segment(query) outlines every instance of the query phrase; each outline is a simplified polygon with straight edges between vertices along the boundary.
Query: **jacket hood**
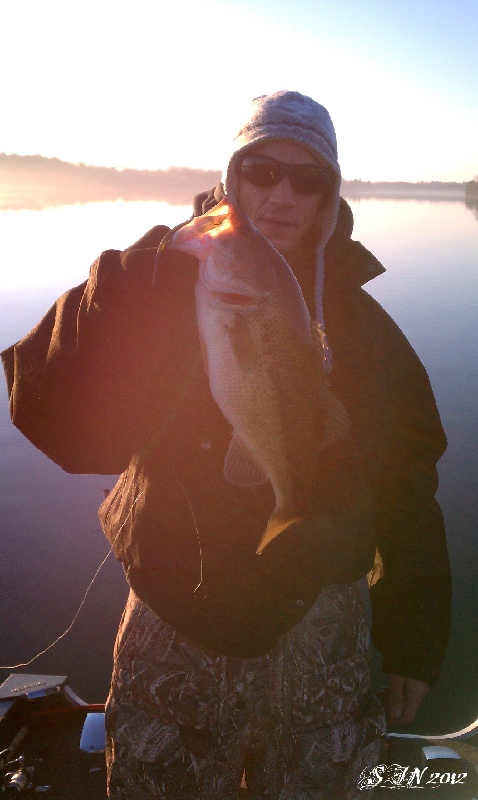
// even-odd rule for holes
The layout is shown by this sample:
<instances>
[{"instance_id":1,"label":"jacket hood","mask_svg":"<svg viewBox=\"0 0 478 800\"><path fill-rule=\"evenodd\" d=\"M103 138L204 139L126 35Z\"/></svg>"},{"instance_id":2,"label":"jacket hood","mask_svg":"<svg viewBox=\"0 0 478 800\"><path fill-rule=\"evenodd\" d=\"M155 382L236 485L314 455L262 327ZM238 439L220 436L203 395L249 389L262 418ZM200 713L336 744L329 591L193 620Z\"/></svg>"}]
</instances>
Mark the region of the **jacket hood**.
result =
<instances>
[{"instance_id":1,"label":"jacket hood","mask_svg":"<svg viewBox=\"0 0 478 800\"><path fill-rule=\"evenodd\" d=\"M354 223L352 210L346 200L340 197L336 224L333 232L325 248L325 287L327 291L350 292L358 289L368 282L386 271L378 259L358 241L351 239ZM220 182L217 186L196 195L193 201L193 210L194 216L199 216L209 211L225 197L224 185Z\"/></svg>"},{"instance_id":2,"label":"jacket hood","mask_svg":"<svg viewBox=\"0 0 478 800\"><path fill-rule=\"evenodd\" d=\"M331 366L331 357L325 336L323 309L324 255L325 247L333 232L337 220L341 176L337 153L337 145L334 127L327 109L311 98L296 91L281 90L269 95L257 96L242 116L241 125L232 142L223 175L223 184L226 195L233 203L237 203L238 189L237 163L241 156L270 141L292 141L309 151L316 161L326 167L333 177L333 184L327 196L327 203L321 208L316 227L314 248L315 252L314 317L321 330L324 349L324 364L327 371Z\"/></svg>"}]
</instances>

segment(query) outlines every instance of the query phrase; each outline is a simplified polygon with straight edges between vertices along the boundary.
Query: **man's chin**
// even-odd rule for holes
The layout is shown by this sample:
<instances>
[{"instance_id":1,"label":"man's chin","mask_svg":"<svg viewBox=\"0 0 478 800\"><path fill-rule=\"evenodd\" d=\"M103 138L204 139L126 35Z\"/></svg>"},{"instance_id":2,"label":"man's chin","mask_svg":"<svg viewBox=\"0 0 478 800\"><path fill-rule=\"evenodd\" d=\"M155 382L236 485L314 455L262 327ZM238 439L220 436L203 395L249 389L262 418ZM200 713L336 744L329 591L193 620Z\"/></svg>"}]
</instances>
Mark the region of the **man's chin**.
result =
<instances>
[{"instance_id":1,"label":"man's chin","mask_svg":"<svg viewBox=\"0 0 478 800\"><path fill-rule=\"evenodd\" d=\"M294 239L289 235L287 231L278 231L276 227L268 226L264 225L263 227L258 227L260 231L281 254L287 259L287 253L294 249L296 243Z\"/></svg>"}]
</instances>

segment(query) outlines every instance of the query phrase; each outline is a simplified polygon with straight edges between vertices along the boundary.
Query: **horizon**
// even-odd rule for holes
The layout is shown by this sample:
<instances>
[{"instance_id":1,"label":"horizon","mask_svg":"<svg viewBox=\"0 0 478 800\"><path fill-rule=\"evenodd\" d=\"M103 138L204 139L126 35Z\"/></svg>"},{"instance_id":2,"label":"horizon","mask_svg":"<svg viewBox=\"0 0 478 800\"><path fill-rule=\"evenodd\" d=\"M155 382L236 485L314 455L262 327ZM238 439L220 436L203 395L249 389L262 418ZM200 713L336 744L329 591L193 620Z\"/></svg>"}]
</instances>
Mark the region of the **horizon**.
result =
<instances>
[{"instance_id":1,"label":"horizon","mask_svg":"<svg viewBox=\"0 0 478 800\"><path fill-rule=\"evenodd\" d=\"M110 1L87 0L73 11L60 0L28 0L5 8L3 22L9 33L0 52L0 65L8 78L2 87L2 124L0 150L21 155L36 154L69 162L123 169L158 170L181 164L192 169L217 169L227 161L228 147L251 97L285 88L297 89L327 106L337 131L340 165L348 180L466 182L478 173L478 84L475 78L478 5L462 0L424 0L419 5L403 0L289 0L233 0L225 6L220 0L179 0L174 4L152 4L147 0L137 0L133 12ZM239 46L230 54L230 30Z\"/></svg>"},{"instance_id":2,"label":"horizon","mask_svg":"<svg viewBox=\"0 0 478 800\"><path fill-rule=\"evenodd\" d=\"M126 172L134 172L139 174L158 173L166 174L173 171L178 171L204 173L217 173L221 175L221 168L210 168L194 167L184 164L175 164L160 168L139 168L128 166L117 167L100 164L94 164L82 162L66 161L56 156L45 156L39 153L12 153L0 152L0 158L13 159L36 159L40 162L55 162L59 165L64 165L68 167L82 168L86 170L105 170L114 171L120 174ZM469 182L478 181L478 174L470 178L460 181L451 180L445 181L434 178L428 180L420 179L411 181L399 179L391 180L380 178L375 179L361 178L350 178L342 175L341 182L350 183L379 183L388 184L401 183L415 185L439 183L438 184L464 185ZM0 183L2 177L0 171Z\"/></svg>"}]
</instances>

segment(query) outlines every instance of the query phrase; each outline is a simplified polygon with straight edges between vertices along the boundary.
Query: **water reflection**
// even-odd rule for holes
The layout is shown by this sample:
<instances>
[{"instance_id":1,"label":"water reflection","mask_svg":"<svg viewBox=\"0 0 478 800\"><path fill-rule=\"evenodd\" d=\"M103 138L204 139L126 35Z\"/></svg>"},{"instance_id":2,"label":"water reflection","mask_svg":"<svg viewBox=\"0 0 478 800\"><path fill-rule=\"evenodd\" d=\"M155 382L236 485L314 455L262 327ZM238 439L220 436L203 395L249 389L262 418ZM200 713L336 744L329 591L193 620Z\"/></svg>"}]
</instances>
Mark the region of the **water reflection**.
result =
<instances>
[{"instance_id":1,"label":"water reflection","mask_svg":"<svg viewBox=\"0 0 478 800\"><path fill-rule=\"evenodd\" d=\"M95 202L46 208L42 210L21 209L0 211L0 251L1 263L5 266L0 277L0 290L2 294L21 288L29 291L36 290L49 292L53 300L56 294L84 281L87 276L89 266L104 249L111 248L123 249L139 238L149 229L158 223L172 226L191 215L191 205L172 205L164 201L140 201L130 202L120 201Z\"/></svg>"},{"instance_id":2,"label":"water reflection","mask_svg":"<svg viewBox=\"0 0 478 800\"><path fill-rule=\"evenodd\" d=\"M475 200L475 198L465 198L465 204L468 209L473 212L476 220L478 221L478 196Z\"/></svg>"},{"instance_id":3,"label":"water reflection","mask_svg":"<svg viewBox=\"0 0 478 800\"><path fill-rule=\"evenodd\" d=\"M452 639L442 682L428 697L417 724L431 733L468 724L476 710L470 708L469 698L478 696L478 677L475 664L478 645L478 592L476 586L478 559L475 536L478 525L478 505L476 497L478 422L478 329L478 251L477 204L466 201L350 199L355 219L354 237L362 241L386 266L387 272L366 286L368 291L390 312L420 355L430 375L450 445L441 463L439 497L446 519L454 573L455 593ZM112 486L113 477L66 475L27 442L9 423L5 386L0 385L0 499L4 557L0 562L2 633L0 660L14 663L33 654L62 632L70 621L95 570L107 550L95 513L106 487ZM156 201L119 201L51 207L41 210L0 210L0 264L5 265L0 276L0 350L22 336L35 324L60 293L86 279L89 266L104 248L125 248L156 223L174 225L190 216L190 206ZM56 648L33 665L31 670L70 675L75 689L94 702L102 699L107 691L111 660L111 647L127 587L119 567L110 558L71 634ZM98 625L98 608L102 608L102 623Z\"/></svg>"},{"instance_id":4,"label":"water reflection","mask_svg":"<svg viewBox=\"0 0 478 800\"><path fill-rule=\"evenodd\" d=\"M472 181L468 182L465 186L465 203L468 208L473 211L476 219L478 220L478 176Z\"/></svg>"}]
</instances>

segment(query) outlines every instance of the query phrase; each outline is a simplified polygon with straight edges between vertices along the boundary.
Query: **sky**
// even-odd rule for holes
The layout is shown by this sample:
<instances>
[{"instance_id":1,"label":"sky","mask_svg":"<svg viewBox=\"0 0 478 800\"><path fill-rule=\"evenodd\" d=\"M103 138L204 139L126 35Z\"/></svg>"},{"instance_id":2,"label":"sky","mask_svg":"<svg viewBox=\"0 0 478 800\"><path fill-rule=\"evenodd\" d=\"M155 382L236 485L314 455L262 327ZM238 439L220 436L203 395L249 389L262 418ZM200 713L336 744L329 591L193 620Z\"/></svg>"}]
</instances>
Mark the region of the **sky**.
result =
<instances>
[{"instance_id":1,"label":"sky","mask_svg":"<svg viewBox=\"0 0 478 800\"><path fill-rule=\"evenodd\" d=\"M134 0L85 0L74 4L59 0L0 0L2 27L0 53L0 152L55 157L68 161L121 168L157 169L175 165L221 170L243 111L254 96L282 89L296 89L313 97L328 108L336 129L343 177L348 180L467 181L478 175L478 0Z\"/></svg>"}]
</instances>

